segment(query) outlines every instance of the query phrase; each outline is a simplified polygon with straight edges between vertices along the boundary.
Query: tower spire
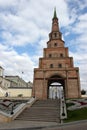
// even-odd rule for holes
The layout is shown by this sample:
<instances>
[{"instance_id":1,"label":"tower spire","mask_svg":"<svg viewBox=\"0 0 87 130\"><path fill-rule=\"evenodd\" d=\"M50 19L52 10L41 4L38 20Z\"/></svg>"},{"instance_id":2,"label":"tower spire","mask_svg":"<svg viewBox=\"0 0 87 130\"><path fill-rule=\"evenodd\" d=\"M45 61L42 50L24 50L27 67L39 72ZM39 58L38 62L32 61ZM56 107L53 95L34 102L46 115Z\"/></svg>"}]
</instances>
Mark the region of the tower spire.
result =
<instances>
[{"instance_id":1,"label":"tower spire","mask_svg":"<svg viewBox=\"0 0 87 130\"><path fill-rule=\"evenodd\" d=\"M57 18L56 7L54 9L54 17L52 18Z\"/></svg>"},{"instance_id":2,"label":"tower spire","mask_svg":"<svg viewBox=\"0 0 87 130\"><path fill-rule=\"evenodd\" d=\"M59 25L56 11L56 6L54 9L54 13L52 21L52 29L50 35L49 33L49 38L50 40L55 39L62 39L62 35L59 29Z\"/></svg>"}]
</instances>

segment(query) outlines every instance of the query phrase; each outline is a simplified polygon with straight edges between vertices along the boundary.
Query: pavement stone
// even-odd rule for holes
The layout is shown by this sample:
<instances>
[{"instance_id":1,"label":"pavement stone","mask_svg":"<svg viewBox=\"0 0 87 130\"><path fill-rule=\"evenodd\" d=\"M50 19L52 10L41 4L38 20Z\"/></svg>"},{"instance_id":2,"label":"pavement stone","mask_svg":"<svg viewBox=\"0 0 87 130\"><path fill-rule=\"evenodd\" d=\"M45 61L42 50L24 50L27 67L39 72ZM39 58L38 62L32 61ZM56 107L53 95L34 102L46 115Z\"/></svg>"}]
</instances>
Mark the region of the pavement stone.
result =
<instances>
[{"instance_id":1,"label":"pavement stone","mask_svg":"<svg viewBox=\"0 0 87 130\"><path fill-rule=\"evenodd\" d=\"M38 129L36 128L40 129L51 126L55 126L59 123L53 122L44 122L30 121L18 121L14 120L14 121L7 123L0 123L0 130L12 130L17 129L15 130L19 129L20 130L24 128L25 129L31 129L29 128L35 129L33 128Z\"/></svg>"},{"instance_id":2,"label":"pavement stone","mask_svg":"<svg viewBox=\"0 0 87 130\"><path fill-rule=\"evenodd\" d=\"M0 130L87 130L87 120L85 121L76 122L70 123L68 123L64 124L66 123L60 124L53 122L41 122L27 121L13 121L9 123L0 123Z\"/></svg>"}]
</instances>

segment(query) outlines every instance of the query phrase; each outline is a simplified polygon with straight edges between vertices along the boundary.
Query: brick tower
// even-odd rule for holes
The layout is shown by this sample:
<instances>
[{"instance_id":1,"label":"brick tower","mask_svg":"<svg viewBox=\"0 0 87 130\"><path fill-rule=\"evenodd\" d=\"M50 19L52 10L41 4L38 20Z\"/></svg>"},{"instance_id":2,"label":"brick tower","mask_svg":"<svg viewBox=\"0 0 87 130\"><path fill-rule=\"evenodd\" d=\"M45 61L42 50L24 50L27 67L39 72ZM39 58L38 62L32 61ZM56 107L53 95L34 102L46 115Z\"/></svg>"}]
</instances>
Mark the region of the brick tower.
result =
<instances>
[{"instance_id":1,"label":"brick tower","mask_svg":"<svg viewBox=\"0 0 87 130\"><path fill-rule=\"evenodd\" d=\"M62 34L59 29L59 25L57 16L56 12L56 8L54 11L54 15L52 21L52 26L51 33L49 33L49 41L47 43L47 48L44 48L43 58L39 58L39 67L34 69L34 80L33 93L32 91L33 96L34 96L40 99L45 99L49 98L49 90L51 85L51 89L55 84L52 83L56 83L56 86L59 87L63 86L64 96L67 98L79 98L81 96L80 91L80 82L79 73L79 69L78 67L74 67L73 61L73 57L69 57L68 50L68 48L64 46L64 42L65 43L62 39Z\"/></svg>"}]
</instances>

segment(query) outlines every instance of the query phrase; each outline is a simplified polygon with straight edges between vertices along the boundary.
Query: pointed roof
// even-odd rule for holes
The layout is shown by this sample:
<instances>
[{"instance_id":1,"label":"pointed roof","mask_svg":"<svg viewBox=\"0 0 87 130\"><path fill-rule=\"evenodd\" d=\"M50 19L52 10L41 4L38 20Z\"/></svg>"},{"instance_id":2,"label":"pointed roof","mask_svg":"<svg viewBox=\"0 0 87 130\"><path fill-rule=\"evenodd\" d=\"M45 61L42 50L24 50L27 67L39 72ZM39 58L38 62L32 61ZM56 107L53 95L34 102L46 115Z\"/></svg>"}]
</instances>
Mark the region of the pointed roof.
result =
<instances>
[{"instance_id":1,"label":"pointed roof","mask_svg":"<svg viewBox=\"0 0 87 130\"><path fill-rule=\"evenodd\" d=\"M53 18L57 18L56 7L54 9L54 14Z\"/></svg>"}]
</instances>

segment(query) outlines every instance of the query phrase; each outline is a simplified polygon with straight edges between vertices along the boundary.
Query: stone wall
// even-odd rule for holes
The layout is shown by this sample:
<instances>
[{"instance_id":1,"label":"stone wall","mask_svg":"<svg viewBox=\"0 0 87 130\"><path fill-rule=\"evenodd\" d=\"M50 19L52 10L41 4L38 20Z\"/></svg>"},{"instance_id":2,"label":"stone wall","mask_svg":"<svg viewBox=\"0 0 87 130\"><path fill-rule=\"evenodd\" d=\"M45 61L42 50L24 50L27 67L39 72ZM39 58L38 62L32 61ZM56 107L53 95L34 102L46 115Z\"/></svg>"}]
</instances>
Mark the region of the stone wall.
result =
<instances>
[{"instance_id":1,"label":"stone wall","mask_svg":"<svg viewBox=\"0 0 87 130\"><path fill-rule=\"evenodd\" d=\"M18 89L14 88L10 89L10 88L5 91L8 92L8 96L13 97L23 96L24 97L31 97L32 93L32 89L21 89L23 88L20 89L16 88ZM5 96L5 92L3 93L0 92L0 97L4 97Z\"/></svg>"}]
</instances>

